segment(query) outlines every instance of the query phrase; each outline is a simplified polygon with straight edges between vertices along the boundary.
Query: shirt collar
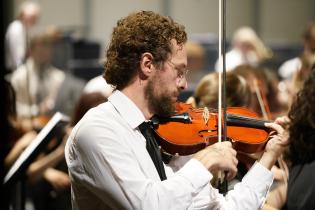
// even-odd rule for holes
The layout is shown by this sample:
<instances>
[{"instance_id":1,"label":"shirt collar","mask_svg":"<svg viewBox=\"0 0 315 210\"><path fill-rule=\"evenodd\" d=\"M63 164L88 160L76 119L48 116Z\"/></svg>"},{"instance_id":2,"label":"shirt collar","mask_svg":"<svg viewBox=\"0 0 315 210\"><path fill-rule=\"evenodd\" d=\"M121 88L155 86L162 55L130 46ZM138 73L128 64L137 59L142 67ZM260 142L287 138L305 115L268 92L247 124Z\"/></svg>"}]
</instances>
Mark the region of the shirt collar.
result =
<instances>
[{"instance_id":1,"label":"shirt collar","mask_svg":"<svg viewBox=\"0 0 315 210\"><path fill-rule=\"evenodd\" d=\"M137 128L141 123L145 121L145 118L143 114L133 101L120 91L119 90L115 90L111 96L109 96L108 100L115 108L118 112L133 129Z\"/></svg>"}]
</instances>

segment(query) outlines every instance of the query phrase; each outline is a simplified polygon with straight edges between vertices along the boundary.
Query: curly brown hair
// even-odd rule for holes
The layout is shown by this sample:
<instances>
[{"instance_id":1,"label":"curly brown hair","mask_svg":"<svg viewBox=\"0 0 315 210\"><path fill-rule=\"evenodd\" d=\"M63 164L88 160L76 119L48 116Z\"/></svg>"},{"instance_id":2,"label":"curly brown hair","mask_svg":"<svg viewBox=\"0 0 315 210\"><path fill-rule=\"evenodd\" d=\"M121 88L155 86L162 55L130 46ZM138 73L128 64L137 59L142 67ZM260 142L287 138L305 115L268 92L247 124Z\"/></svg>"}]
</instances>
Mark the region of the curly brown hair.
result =
<instances>
[{"instance_id":1,"label":"curly brown hair","mask_svg":"<svg viewBox=\"0 0 315 210\"><path fill-rule=\"evenodd\" d=\"M290 142L289 149L287 156L292 165L303 163L307 163L311 161L315 160L315 112L314 108L315 104L315 69L313 68L308 78L305 82L303 87L298 93L293 103L289 112L289 117L291 121L289 129L290 136L289 138Z\"/></svg>"},{"instance_id":2,"label":"curly brown hair","mask_svg":"<svg viewBox=\"0 0 315 210\"><path fill-rule=\"evenodd\" d=\"M139 68L141 57L143 53L148 52L152 54L154 58L154 64L160 67L167 60L172 48L171 47L171 40L175 39L179 45L187 42L187 35L183 26L173 21L171 18L162 16L151 11L141 11L139 12L133 13L126 17L119 20L113 31L111 41L106 54L104 79L110 84L116 87L116 89L120 90L127 86L131 79Z\"/></svg>"}]
</instances>

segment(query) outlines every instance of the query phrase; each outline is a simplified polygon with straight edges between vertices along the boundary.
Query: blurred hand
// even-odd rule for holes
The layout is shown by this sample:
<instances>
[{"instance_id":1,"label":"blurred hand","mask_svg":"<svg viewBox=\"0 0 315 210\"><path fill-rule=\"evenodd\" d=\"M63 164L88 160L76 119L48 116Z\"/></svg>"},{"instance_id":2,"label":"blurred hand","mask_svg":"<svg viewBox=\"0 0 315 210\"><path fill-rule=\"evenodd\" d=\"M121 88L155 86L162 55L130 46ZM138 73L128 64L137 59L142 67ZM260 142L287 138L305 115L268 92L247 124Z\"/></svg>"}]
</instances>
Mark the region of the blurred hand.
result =
<instances>
[{"instance_id":1,"label":"blurred hand","mask_svg":"<svg viewBox=\"0 0 315 210\"><path fill-rule=\"evenodd\" d=\"M280 125L285 129L287 129L290 123L290 118L289 120L288 116L281 116L283 117L279 117L275 119L275 123Z\"/></svg>"},{"instance_id":2,"label":"blurred hand","mask_svg":"<svg viewBox=\"0 0 315 210\"><path fill-rule=\"evenodd\" d=\"M10 151L6 156L4 160L4 165L7 171L9 169L18 158L28 145L36 138L37 134L35 131L29 131L20 138L17 141L13 147Z\"/></svg>"},{"instance_id":3,"label":"blurred hand","mask_svg":"<svg viewBox=\"0 0 315 210\"><path fill-rule=\"evenodd\" d=\"M220 170L223 171L227 171L227 179L229 180L233 178L236 174L238 161L236 158L236 151L232 148L232 144L230 142L226 141L227 142L216 143L207 147L204 149L196 153L193 157L194 158L198 160L213 174Z\"/></svg>"},{"instance_id":4,"label":"blurred hand","mask_svg":"<svg viewBox=\"0 0 315 210\"><path fill-rule=\"evenodd\" d=\"M17 143L22 149L25 149L32 141L33 140L34 140L37 135L38 134L34 131L29 131L20 138Z\"/></svg>"},{"instance_id":5,"label":"blurred hand","mask_svg":"<svg viewBox=\"0 0 315 210\"><path fill-rule=\"evenodd\" d=\"M51 168L47 168L44 173L44 177L53 187L56 191L61 191L70 187L70 180L68 174L58 170Z\"/></svg>"},{"instance_id":6,"label":"blurred hand","mask_svg":"<svg viewBox=\"0 0 315 210\"><path fill-rule=\"evenodd\" d=\"M273 172L274 178L277 181L283 182L288 180L285 179L287 178L285 174L287 172L283 171L285 170L278 167L275 164L271 169L272 174Z\"/></svg>"}]
</instances>

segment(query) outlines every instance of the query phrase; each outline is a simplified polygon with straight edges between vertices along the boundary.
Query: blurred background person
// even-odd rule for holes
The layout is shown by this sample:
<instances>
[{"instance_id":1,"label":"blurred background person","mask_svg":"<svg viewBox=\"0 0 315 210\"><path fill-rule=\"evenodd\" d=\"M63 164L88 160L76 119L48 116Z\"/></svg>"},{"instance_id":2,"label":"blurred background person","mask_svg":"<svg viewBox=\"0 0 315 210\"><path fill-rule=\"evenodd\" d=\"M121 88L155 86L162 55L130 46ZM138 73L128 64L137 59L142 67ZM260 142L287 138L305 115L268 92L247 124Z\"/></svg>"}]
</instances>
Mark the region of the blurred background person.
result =
<instances>
[{"instance_id":1,"label":"blurred background person","mask_svg":"<svg viewBox=\"0 0 315 210\"><path fill-rule=\"evenodd\" d=\"M26 197L26 202L30 204L30 198L34 199L33 198L32 193L36 191L36 187L40 180L45 179L49 181L49 183L60 190L66 186L70 187L70 183L67 174L63 174L53 168L60 160L64 159L64 154L63 154L65 142L61 140L62 143L58 145L56 139L50 139L50 146L43 151L41 155L26 169L25 176L27 177L26 194L21 196ZM4 163L5 169L7 173L14 163L29 145L37 136L37 132L28 128L24 128L16 116L15 101L15 93L13 88L9 82L5 81L7 91L6 106L7 114L9 125L8 137L9 137L8 141L9 143L6 149ZM20 192L14 191L15 187L12 187L8 193L12 193L13 196ZM47 208L38 208L41 209L49 209ZM17 200L16 202L21 202ZM14 202L13 200L10 202ZM62 138L61 136L58 137ZM31 204L32 207L32 201Z\"/></svg>"},{"instance_id":2,"label":"blurred background person","mask_svg":"<svg viewBox=\"0 0 315 210\"><path fill-rule=\"evenodd\" d=\"M294 73L299 70L302 66L302 62L301 57L304 54L315 54L315 22L311 23L309 23L305 28L302 36L303 40L303 51L300 56L295 57L284 62L279 68L278 72L280 76L283 80L291 79Z\"/></svg>"},{"instance_id":3,"label":"blurred background person","mask_svg":"<svg viewBox=\"0 0 315 210\"><path fill-rule=\"evenodd\" d=\"M11 81L17 95L16 99L17 113L18 117L22 119L30 119L35 117L47 115L54 107L56 98L60 87L65 78L65 73L51 65L52 46L52 41L50 37L45 34L41 34L33 37L30 44L30 55L25 64L22 65L12 74Z\"/></svg>"},{"instance_id":4,"label":"blurred background person","mask_svg":"<svg viewBox=\"0 0 315 210\"><path fill-rule=\"evenodd\" d=\"M304 83L302 89L297 94L290 109L288 116L290 120L289 125L289 147L287 153L287 158L290 166L287 196L286 203L284 210L307 209L313 209L315 205L314 197L315 195L315 186L313 182L315 167L315 111L314 107L315 101L315 65L313 65L309 76Z\"/></svg>"},{"instance_id":5,"label":"blurred background person","mask_svg":"<svg viewBox=\"0 0 315 210\"><path fill-rule=\"evenodd\" d=\"M48 113L49 116L53 114L58 111L62 113L70 116L72 113L77 102L81 95L86 82L83 79L76 76L69 70L67 63L69 60L68 54L71 52L71 43L70 38L66 36L64 31L60 28L54 25L50 25L44 30L43 34L51 40L51 54L50 65L57 68L64 72L65 77L59 88L59 90L55 98L55 102L53 107Z\"/></svg>"},{"instance_id":6,"label":"blurred background person","mask_svg":"<svg viewBox=\"0 0 315 210\"><path fill-rule=\"evenodd\" d=\"M267 120L275 119L280 116L287 111L287 103L280 100L278 85L279 81L276 74L272 71L268 69L245 64L246 65L240 65L236 67L233 71L237 74L243 76L246 80L250 88L251 94L252 95L249 107L252 111L256 112L259 116Z\"/></svg>"},{"instance_id":7,"label":"blurred background person","mask_svg":"<svg viewBox=\"0 0 315 210\"><path fill-rule=\"evenodd\" d=\"M6 32L5 39L6 64L6 70L13 71L19 67L25 60L27 56L29 31L36 23L39 17L40 13L40 7L38 3L31 1L25 1L20 7L17 18L11 23L9 25Z\"/></svg>"},{"instance_id":8,"label":"blurred background person","mask_svg":"<svg viewBox=\"0 0 315 210\"><path fill-rule=\"evenodd\" d=\"M266 46L265 46L263 42L252 28L248 27L241 27L233 34L232 43L232 49L226 53L226 70L229 71L242 64L247 64L251 65L256 66L263 61L272 57L272 53L270 49ZM218 70L223 67L220 67L218 59L215 65L215 69Z\"/></svg>"},{"instance_id":9,"label":"blurred background person","mask_svg":"<svg viewBox=\"0 0 315 210\"><path fill-rule=\"evenodd\" d=\"M5 110L7 115L8 129L8 144L6 148L5 149L5 157L4 161L5 171L7 172L8 170L13 164L18 157L35 137L37 136L36 132L31 130L29 132L27 129L23 128L21 124L19 122L16 115L15 92L13 88L9 82L5 81L4 82L7 92L5 100L6 101L5 106Z\"/></svg>"},{"instance_id":10,"label":"blurred background person","mask_svg":"<svg viewBox=\"0 0 315 210\"><path fill-rule=\"evenodd\" d=\"M101 74L100 76L95 77L88 81L85 86L83 90L83 93L87 94L88 93L93 93L98 92L102 93L107 99L110 96L114 88L106 82L106 81Z\"/></svg>"},{"instance_id":11,"label":"blurred background person","mask_svg":"<svg viewBox=\"0 0 315 210\"><path fill-rule=\"evenodd\" d=\"M51 139L46 147L42 150L40 154L33 163L31 163L26 172L27 180L27 201L31 203L35 210L71 210L70 187L70 182L64 156L64 146L68 137L68 135L72 128L84 115L89 109L107 100L105 96L98 92L94 93L82 94L75 106L71 119L67 127L63 128ZM6 149L5 160L6 173L22 153L36 137L37 133L33 130L27 131L21 127L15 113L15 93L10 83L6 82L8 93L7 104L7 108L10 125L9 128L10 143Z\"/></svg>"},{"instance_id":12,"label":"blurred background person","mask_svg":"<svg viewBox=\"0 0 315 210\"><path fill-rule=\"evenodd\" d=\"M89 109L94 107L102 103L107 101L107 98L102 94L98 92L93 93L82 94L79 99L76 103L70 121L68 125L65 129L65 133L61 135L62 140L57 149L52 150L51 152L47 151L46 157L32 164L34 168L39 165L46 160L48 156L58 157L58 161L53 165L49 162L46 164L51 166L46 168L42 173L42 177L39 177L35 182L33 181L30 193L33 202L36 210L71 210L71 197L70 182L68 174L68 169L65 161L64 154L64 148L67 138L71 131L73 126L80 120ZM60 155L54 155L54 151L59 151L60 147Z\"/></svg>"},{"instance_id":13,"label":"blurred background person","mask_svg":"<svg viewBox=\"0 0 315 210\"><path fill-rule=\"evenodd\" d=\"M315 64L315 52L314 54L308 53L303 53L299 58L299 62L301 62L301 66L294 72L290 78L285 81L287 93L287 103L290 105L296 96L298 92L302 89L304 82L309 76L310 75L312 66Z\"/></svg>"},{"instance_id":14,"label":"blurred background person","mask_svg":"<svg viewBox=\"0 0 315 210\"><path fill-rule=\"evenodd\" d=\"M107 97L106 97L100 92L92 92L90 93L82 93L76 105L72 114L72 116L70 124L71 127L74 127L84 115L88 110L102 103L107 101Z\"/></svg>"},{"instance_id":15,"label":"blurred background person","mask_svg":"<svg viewBox=\"0 0 315 210\"><path fill-rule=\"evenodd\" d=\"M217 72L212 72L209 74L204 76L197 85L192 97L191 97L186 101L194 106L192 107L201 108L205 107L217 109L218 105L218 88L219 76ZM237 107L248 107L250 102L251 96L250 89L244 77L228 71L227 76L227 81L226 98L227 108L232 106Z\"/></svg>"}]
</instances>

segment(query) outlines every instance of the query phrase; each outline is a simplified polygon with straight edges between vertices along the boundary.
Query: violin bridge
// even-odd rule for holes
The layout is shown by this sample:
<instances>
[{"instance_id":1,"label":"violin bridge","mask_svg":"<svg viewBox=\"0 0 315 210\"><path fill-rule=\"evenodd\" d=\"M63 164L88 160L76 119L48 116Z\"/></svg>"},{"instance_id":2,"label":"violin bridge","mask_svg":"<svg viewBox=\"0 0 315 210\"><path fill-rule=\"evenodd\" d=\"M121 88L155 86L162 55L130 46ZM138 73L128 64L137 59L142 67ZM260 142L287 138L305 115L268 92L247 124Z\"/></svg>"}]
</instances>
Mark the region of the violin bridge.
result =
<instances>
[{"instance_id":1,"label":"violin bridge","mask_svg":"<svg viewBox=\"0 0 315 210\"><path fill-rule=\"evenodd\" d=\"M203 116L204 123L207 125L208 125L209 117L209 109L206 107L204 107L202 116Z\"/></svg>"}]
</instances>

